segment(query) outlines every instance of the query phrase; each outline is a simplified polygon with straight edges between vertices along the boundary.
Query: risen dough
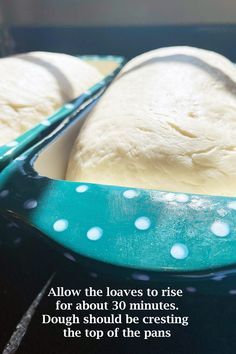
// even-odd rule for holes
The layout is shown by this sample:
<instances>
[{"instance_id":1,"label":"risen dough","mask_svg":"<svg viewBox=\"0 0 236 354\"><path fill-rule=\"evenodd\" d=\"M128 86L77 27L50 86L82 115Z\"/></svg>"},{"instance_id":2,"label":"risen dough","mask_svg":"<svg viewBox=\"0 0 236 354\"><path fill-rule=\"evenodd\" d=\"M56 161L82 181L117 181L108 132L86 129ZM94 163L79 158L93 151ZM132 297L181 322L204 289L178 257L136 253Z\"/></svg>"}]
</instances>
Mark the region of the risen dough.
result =
<instances>
[{"instance_id":1,"label":"risen dough","mask_svg":"<svg viewBox=\"0 0 236 354\"><path fill-rule=\"evenodd\" d=\"M0 59L0 145L7 143L15 138L56 111L63 103L76 97L91 86L100 80L102 76L96 69L77 58L69 55L56 53L42 52L32 52Z\"/></svg>"},{"instance_id":2,"label":"risen dough","mask_svg":"<svg viewBox=\"0 0 236 354\"><path fill-rule=\"evenodd\" d=\"M71 156L67 173L67 179L88 182L174 191L221 195L236 195L236 69L233 63L217 53L190 47L170 47L156 50L141 55L130 61L104 95L86 121L75 143Z\"/></svg>"}]
</instances>

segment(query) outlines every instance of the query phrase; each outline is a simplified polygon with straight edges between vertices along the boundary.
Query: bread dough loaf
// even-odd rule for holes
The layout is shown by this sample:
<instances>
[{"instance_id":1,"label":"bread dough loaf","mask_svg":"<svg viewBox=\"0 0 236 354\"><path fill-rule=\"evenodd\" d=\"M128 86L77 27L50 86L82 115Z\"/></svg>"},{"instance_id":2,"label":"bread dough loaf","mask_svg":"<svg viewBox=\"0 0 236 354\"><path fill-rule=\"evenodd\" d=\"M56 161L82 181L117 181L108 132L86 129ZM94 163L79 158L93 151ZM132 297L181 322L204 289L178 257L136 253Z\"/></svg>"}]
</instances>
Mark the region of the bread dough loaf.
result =
<instances>
[{"instance_id":1,"label":"bread dough loaf","mask_svg":"<svg viewBox=\"0 0 236 354\"><path fill-rule=\"evenodd\" d=\"M234 64L219 54L205 50L189 47L170 47L152 51L139 56L129 62L105 94L87 119L73 147L67 173L67 179L78 181L172 191L219 195L236 195L236 69Z\"/></svg>"},{"instance_id":2,"label":"bread dough loaf","mask_svg":"<svg viewBox=\"0 0 236 354\"><path fill-rule=\"evenodd\" d=\"M102 76L95 68L75 57L64 54L45 52L31 52L0 59L0 75L1 79L0 86L0 145L7 143L15 138L52 114L64 103L76 97L91 86L101 80Z\"/></svg>"}]
</instances>

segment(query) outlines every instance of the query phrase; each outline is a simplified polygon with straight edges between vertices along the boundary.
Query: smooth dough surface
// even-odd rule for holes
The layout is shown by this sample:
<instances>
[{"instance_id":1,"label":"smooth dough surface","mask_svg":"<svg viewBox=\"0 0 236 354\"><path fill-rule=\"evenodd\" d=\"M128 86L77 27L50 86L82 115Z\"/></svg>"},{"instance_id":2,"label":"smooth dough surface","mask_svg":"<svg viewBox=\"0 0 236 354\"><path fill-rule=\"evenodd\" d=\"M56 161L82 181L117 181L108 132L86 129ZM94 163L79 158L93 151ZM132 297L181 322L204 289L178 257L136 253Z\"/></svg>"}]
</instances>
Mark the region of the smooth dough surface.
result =
<instances>
[{"instance_id":1,"label":"smooth dough surface","mask_svg":"<svg viewBox=\"0 0 236 354\"><path fill-rule=\"evenodd\" d=\"M102 79L102 75L93 67L77 58L66 54L45 52L29 52L31 53L22 54L0 59L0 75L1 79L0 86L0 145L8 143L29 129L55 112L64 103L76 97L95 83Z\"/></svg>"},{"instance_id":2,"label":"smooth dough surface","mask_svg":"<svg viewBox=\"0 0 236 354\"><path fill-rule=\"evenodd\" d=\"M234 64L220 54L192 47L169 47L148 52L135 58L128 63L88 117L72 149L67 174L69 180L173 191L220 195L236 195L236 69Z\"/></svg>"}]
</instances>

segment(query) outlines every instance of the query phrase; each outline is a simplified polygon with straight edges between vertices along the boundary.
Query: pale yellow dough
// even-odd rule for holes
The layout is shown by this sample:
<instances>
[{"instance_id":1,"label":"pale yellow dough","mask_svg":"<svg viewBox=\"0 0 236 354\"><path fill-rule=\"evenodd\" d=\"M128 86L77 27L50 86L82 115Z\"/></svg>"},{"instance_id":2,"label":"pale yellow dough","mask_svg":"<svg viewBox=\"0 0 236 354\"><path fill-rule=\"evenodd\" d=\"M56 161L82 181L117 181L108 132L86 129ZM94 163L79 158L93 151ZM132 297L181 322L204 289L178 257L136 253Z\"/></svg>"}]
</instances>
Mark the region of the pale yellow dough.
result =
<instances>
[{"instance_id":1,"label":"pale yellow dough","mask_svg":"<svg viewBox=\"0 0 236 354\"><path fill-rule=\"evenodd\" d=\"M220 54L196 48L186 47L170 47L152 51L139 56L129 62L115 81L110 87L87 119L74 145L70 159L67 174L69 180L171 191L176 191L220 195L236 195L236 66Z\"/></svg>"},{"instance_id":2,"label":"pale yellow dough","mask_svg":"<svg viewBox=\"0 0 236 354\"><path fill-rule=\"evenodd\" d=\"M0 145L10 142L21 134L52 114L64 103L76 97L91 86L101 80L102 76L95 68L75 57L66 54L45 52L31 52L0 59Z\"/></svg>"}]
</instances>

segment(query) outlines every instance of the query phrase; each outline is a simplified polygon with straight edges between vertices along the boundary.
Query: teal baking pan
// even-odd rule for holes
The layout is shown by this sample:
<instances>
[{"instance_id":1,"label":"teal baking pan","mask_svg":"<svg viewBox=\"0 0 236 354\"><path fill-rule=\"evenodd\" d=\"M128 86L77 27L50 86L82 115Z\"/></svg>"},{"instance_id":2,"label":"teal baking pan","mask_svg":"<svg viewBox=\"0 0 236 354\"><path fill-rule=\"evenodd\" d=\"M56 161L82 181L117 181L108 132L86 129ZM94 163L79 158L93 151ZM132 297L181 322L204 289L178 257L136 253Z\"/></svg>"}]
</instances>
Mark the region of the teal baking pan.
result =
<instances>
[{"instance_id":1,"label":"teal baking pan","mask_svg":"<svg viewBox=\"0 0 236 354\"><path fill-rule=\"evenodd\" d=\"M28 225L38 238L40 235L57 247L71 261L82 261L95 268L119 277L123 276L142 281L164 281L173 282L179 286L183 282L190 292L195 292L199 287L208 291L210 287L215 292L223 290L236 295L236 198L171 192L158 190L149 190L106 185L72 182L64 180L65 173L71 147L84 121L96 102L92 102L78 112L76 117L63 122L57 129L40 142L19 156L3 170L0 176L0 213Z\"/></svg>"},{"instance_id":2,"label":"teal baking pan","mask_svg":"<svg viewBox=\"0 0 236 354\"><path fill-rule=\"evenodd\" d=\"M64 119L75 114L79 108L87 101L90 100L105 89L118 73L124 64L125 62L124 58L119 56L105 55L107 56L90 55L78 56L78 57L96 67L104 76L104 78L81 95L79 97L64 105L55 113L31 129L27 131L16 139L4 145L0 146L0 170L5 167L8 163L20 154L52 131Z\"/></svg>"}]
</instances>

